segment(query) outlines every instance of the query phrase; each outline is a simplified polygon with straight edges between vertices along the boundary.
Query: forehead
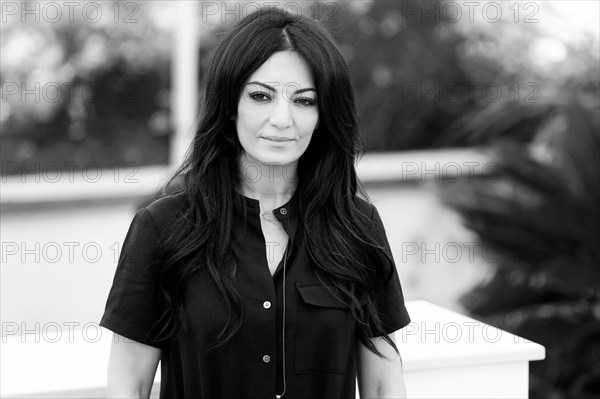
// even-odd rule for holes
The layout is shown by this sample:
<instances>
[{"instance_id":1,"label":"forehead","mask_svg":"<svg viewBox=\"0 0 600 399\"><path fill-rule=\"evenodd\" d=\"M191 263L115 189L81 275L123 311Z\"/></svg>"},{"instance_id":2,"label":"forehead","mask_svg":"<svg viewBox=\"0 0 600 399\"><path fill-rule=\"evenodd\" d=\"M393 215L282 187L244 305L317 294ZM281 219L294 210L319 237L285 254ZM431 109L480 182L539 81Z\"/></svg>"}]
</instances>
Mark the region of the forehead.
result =
<instances>
[{"instance_id":1,"label":"forehead","mask_svg":"<svg viewBox=\"0 0 600 399\"><path fill-rule=\"evenodd\" d=\"M312 73L303 58L299 56L296 52L287 51L274 53L269 59L251 75L248 81L259 81L263 83L276 83L280 88L288 84L292 84L299 85L301 88L314 87Z\"/></svg>"}]
</instances>

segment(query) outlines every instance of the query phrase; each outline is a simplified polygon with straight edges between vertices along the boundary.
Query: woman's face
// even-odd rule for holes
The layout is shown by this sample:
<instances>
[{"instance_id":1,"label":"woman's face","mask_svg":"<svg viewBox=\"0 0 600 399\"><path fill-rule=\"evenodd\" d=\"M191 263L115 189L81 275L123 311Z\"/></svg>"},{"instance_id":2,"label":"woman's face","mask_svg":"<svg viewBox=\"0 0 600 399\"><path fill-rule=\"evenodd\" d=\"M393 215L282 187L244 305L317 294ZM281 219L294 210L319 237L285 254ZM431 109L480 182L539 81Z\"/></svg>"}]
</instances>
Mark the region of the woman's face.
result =
<instances>
[{"instance_id":1,"label":"woman's face","mask_svg":"<svg viewBox=\"0 0 600 399\"><path fill-rule=\"evenodd\" d=\"M315 86L310 71L302 58L295 52L275 52L263 65L252 74L243 88L238 104L235 120L238 137L248 161L266 165L287 165L298 161L309 145L313 132L318 124L319 116Z\"/></svg>"}]
</instances>

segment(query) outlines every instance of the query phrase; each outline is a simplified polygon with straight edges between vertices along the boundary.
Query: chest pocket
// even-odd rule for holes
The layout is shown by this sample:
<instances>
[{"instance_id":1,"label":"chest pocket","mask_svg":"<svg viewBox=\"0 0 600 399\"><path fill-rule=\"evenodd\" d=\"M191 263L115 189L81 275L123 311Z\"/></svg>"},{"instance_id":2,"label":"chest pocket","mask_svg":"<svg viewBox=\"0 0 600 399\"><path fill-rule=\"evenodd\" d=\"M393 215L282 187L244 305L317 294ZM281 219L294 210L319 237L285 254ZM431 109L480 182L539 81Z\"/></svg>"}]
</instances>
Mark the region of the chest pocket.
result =
<instances>
[{"instance_id":1,"label":"chest pocket","mask_svg":"<svg viewBox=\"0 0 600 399\"><path fill-rule=\"evenodd\" d=\"M344 373L353 357L355 340L355 321L349 308L332 294L326 287L319 283L296 283L296 290L299 297L297 312L295 340L295 373L323 372L338 373Z\"/></svg>"}]
</instances>

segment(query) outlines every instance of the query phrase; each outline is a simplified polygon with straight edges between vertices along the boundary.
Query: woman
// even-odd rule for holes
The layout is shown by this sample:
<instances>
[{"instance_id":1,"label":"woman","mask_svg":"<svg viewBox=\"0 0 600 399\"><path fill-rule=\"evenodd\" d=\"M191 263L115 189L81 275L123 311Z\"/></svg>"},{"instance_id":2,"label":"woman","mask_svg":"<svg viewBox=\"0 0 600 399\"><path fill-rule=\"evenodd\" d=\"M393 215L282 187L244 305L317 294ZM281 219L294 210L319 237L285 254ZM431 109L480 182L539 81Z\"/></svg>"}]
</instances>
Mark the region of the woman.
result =
<instances>
[{"instance_id":1,"label":"woman","mask_svg":"<svg viewBox=\"0 0 600 399\"><path fill-rule=\"evenodd\" d=\"M208 66L203 115L187 158L161 197L137 212L127 236L101 325L116 333L110 356L108 378L108 397L148 397L159 359L161 363L161 398L354 398L357 374L361 397L396 398L405 396L400 358L392 334L409 323L399 281L381 220L374 206L357 196L358 184L354 164L359 147L355 105L347 66L327 32L313 20L274 9L254 12L235 25L224 37Z\"/></svg>"}]
</instances>

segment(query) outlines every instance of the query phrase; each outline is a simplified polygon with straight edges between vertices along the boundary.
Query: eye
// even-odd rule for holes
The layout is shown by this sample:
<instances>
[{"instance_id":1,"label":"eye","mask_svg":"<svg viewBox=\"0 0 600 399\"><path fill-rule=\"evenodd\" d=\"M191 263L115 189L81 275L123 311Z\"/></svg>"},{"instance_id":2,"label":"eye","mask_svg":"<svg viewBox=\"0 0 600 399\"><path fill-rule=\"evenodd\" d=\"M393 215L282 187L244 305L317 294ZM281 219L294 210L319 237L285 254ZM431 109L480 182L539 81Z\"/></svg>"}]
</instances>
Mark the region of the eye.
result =
<instances>
[{"instance_id":1,"label":"eye","mask_svg":"<svg viewBox=\"0 0 600 399\"><path fill-rule=\"evenodd\" d=\"M295 100L295 102L305 106L310 106L315 105L315 100L308 98L299 98Z\"/></svg>"},{"instance_id":2,"label":"eye","mask_svg":"<svg viewBox=\"0 0 600 399\"><path fill-rule=\"evenodd\" d=\"M259 91L259 92L250 93L249 96L252 99L256 101L262 102L270 100L270 97L266 94L263 92Z\"/></svg>"}]
</instances>

